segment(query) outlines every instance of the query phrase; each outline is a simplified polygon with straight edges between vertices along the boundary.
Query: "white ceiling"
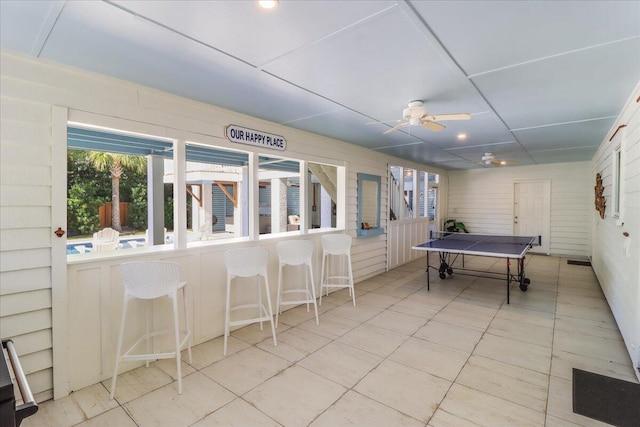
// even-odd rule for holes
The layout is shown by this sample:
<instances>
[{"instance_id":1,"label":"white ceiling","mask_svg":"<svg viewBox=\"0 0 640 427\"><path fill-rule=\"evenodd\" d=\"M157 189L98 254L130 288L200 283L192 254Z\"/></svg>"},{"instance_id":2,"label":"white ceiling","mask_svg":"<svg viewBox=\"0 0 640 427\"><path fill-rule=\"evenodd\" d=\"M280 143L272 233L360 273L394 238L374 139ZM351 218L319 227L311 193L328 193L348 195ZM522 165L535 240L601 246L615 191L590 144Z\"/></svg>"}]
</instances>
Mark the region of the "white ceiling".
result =
<instances>
[{"instance_id":1,"label":"white ceiling","mask_svg":"<svg viewBox=\"0 0 640 427\"><path fill-rule=\"evenodd\" d=\"M3 48L113 76L300 129L318 133L397 156L452 170L484 167L478 163L484 152L494 152L498 158L517 160L519 165L590 160L640 79L640 1L331 1L281 0L277 10L259 10L256 1L0 1L0 43ZM386 135L381 134L392 124L365 124L372 121L400 119L407 102L423 99L429 114L472 113L471 121L443 122L448 128L436 134L421 127L411 127ZM464 131L469 137L461 143L455 136Z\"/></svg>"}]
</instances>

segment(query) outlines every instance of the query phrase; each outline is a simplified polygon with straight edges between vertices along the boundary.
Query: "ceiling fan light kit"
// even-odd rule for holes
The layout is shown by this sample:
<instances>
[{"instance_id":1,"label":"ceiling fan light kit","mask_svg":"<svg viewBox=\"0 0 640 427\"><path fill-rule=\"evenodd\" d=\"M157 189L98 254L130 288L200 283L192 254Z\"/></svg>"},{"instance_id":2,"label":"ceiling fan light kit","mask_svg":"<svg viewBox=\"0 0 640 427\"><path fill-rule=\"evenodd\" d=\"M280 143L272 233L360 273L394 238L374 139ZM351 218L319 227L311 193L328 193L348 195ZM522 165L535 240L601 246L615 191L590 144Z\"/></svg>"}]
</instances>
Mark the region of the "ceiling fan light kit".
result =
<instances>
[{"instance_id":1,"label":"ceiling fan light kit","mask_svg":"<svg viewBox=\"0 0 640 427\"><path fill-rule=\"evenodd\" d=\"M488 166L504 166L513 165L517 163L517 161L513 160L496 159L495 154L488 152L483 155L481 159L481 163Z\"/></svg>"}]
</instances>

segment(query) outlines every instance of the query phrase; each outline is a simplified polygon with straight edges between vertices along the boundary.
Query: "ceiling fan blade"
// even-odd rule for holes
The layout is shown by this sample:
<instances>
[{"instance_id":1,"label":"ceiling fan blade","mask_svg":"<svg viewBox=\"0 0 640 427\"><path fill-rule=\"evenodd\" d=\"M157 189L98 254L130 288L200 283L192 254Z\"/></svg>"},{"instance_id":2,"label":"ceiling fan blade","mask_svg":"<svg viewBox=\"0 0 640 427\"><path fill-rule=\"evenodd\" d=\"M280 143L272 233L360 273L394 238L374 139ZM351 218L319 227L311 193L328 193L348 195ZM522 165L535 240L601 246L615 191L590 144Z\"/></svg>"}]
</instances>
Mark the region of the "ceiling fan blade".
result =
<instances>
[{"instance_id":1,"label":"ceiling fan blade","mask_svg":"<svg viewBox=\"0 0 640 427\"><path fill-rule=\"evenodd\" d=\"M395 120L379 121L369 122L365 123L366 125L383 123L397 123L402 121L402 119L397 119Z\"/></svg>"},{"instance_id":2,"label":"ceiling fan blade","mask_svg":"<svg viewBox=\"0 0 640 427\"><path fill-rule=\"evenodd\" d=\"M439 123L434 122L429 120L423 120L420 125L432 131L437 132L441 131L441 130L445 129L445 126Z\"/></svg>"},{"instance_id":3,"label":"ceiling fan blade","mask_svg":"<svg viewBox=\"0 0 640 427\"><path fill-rule=\"evenodd\" d=\"M453 114L444 114L440 115L430 116L430 120L439 121L443 121L464 120L469 120L471 117L471 115L467 113L457 113Z\"/></svg>"},{"instance_id":4,"label":"ceiling fan blade","mask_svg":"<svg viewBox=\"0 0 640 427\"><path fill-rule=\"evenodd\" d=\"M388 134L397 130L403 127L408 125L409 123L408 121L404 121L399 124L383 132L383 134Z\"/></svg>"}]
</instances>

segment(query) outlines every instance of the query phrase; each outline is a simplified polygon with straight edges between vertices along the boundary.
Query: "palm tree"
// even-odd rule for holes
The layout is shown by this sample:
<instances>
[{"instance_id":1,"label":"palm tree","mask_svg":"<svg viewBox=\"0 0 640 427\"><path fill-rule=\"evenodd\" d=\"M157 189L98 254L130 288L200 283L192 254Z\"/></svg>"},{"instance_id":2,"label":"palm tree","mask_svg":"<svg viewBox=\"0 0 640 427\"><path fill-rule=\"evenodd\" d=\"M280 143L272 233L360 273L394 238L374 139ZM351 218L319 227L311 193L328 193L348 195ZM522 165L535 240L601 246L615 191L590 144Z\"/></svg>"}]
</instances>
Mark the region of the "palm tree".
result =
<instances>
[{"instance_id":1,"label":"palm tree","mask_svg":"<svg viewBox=\"0 0 640 427\"><path fill-rule=\"evenodd\" d=\"M112 228L118 231L122 231L122 227L120 221L120 211L119 207L120 199L120 179L124 171L128 169L140 173L146 169L146 157L123 154L92 151L88 153L88 161L99 171L109 170L112 186L112 198L111 202L112 216Z\"/></svg>"}]
</instances>

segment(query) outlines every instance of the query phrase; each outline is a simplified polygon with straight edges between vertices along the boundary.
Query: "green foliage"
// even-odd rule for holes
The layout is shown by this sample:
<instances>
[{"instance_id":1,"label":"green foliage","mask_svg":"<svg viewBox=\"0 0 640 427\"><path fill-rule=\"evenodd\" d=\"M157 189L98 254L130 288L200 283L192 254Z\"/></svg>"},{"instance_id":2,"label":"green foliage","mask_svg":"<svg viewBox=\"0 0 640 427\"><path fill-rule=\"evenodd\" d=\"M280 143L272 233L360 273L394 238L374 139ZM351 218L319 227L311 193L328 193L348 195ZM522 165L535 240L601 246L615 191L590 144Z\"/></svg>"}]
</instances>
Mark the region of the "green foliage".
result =
<instances>
[{"instance_id":1,"label":"green foliage","mask_svg":"<svg viewBox=\"0 0 640 427\"><path fill-rule=\"evenodd\" d=\"M144 187L144 208L146 213L146 195L147 181L146 170L142 173L134 172L136 171L126 170L123 175L120 181L120 200L130 202L134 204L136 197L141 197L141 195L134 195L135 191L140 191L139 188ZM145 227L146 225L146 218L145 220Z\"/></svg>"},{"instance_id":2,"label":"green foliage","mask_svg":"<svg viewBox=\"0 0 640 427\"><path fill-rule=\"evenodd\" d=\"M96 196L107 199L111 197L111 182L108 175L98 171L92 166L86 157L86 151L80 150L75 150L69 149L67 157L67 180L69 189L76 184L86 188L92 196Z\"/></svg>"},{"instance_id":3,"label":"green foliage","mask_svg":"<svg viewBox=\"0 0 640 427\"><path fill-rule=\"evenodd\" d=\"M69 188L67 202L67 227L69 235L84 234L90 234L100 229L98 209L108 198L99 196L98 194L100 189L94 186L86 186L78 184L74 184Z\"/></svg>"},{"instance_id":4,"label":"green foliage","mask_svg":"<svg viewBox=\"0 0 640 427\"><path fill-rule=\"evenodd\" d=\"M128 219L129 225L136 229L143 230L148 228L147 224L148 224L147 188L146 183L142 184L138 184L130 188L130 199L131 203L129 207L129 215Z\"/></svg>"},{"instance_id":5,"label":"green foliage","mask_svg":"<svg viewBox=\"0 0 640 427\"><path fill-rule=\"evenodd\" d=\"M67 180L68 184L67 225L70 235L85 234L90 234L100 229L98 208L112 199L111 186L111 172L104 168L97 168L90 156L88 151L69 149L67 155ZM135 220L141 229L146 229L147 220L146 215L146 159L138 156L128 156L138 158L124 161L128 165L134 165L130 168L124 168L120 182L120 201L133 201L133 188L144 187L144 195L138 195L138 202L142 201L144 205L133 208L137 210ZM132 223L131 218L128 223Z\"/></svg>"},{"instance_id":6,"label":"green foliage","mask_svg":"<svg viewBox=\"0 0 640 427\"><path fill-rule=\"evenodd\" d=\"M165 227L170 230L174 230L173 211L174 201L173 197L167 197L165 198L164 209L164 215Z\"/></svg>"},{"instance_id":7,"label":"green foliage","mask_svg":"<svg viewBox=\"0 0 640 427\"><path fill-rule=\"evenodd\" d=\"M111 198L110 178L95 170L88 161L84 151L78 150L68 150L67 159L68 163L67 172L68 189L67 204L67 229L70 236L81 234L91 234L100 228L98 207Z\"/></svg>"},{"instance_id":8,"label":"green foliage","mask_svg":"<svg viewBox=\"0 0 640 427\"><path fill-rule=\"evenodd\" d=\"M139 156L111 155L107 153L100 153L68 149L68 200L67 207L68 229L70 235L85 234L90 234L100 229L98 208L106 202L111 201L111 179L112 173L110 169L115 158L123 165L120 181L120 201L129 202L128 226L138 230L144 230L148 228L148 217L146 159ZM174 197L172 184L164 184L164 211L165 227L172 230L174 226L173 219ZM191 222L191 198L187 196L187 212L188 228Z\"/></svg>"}]
</instances>

